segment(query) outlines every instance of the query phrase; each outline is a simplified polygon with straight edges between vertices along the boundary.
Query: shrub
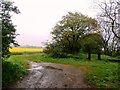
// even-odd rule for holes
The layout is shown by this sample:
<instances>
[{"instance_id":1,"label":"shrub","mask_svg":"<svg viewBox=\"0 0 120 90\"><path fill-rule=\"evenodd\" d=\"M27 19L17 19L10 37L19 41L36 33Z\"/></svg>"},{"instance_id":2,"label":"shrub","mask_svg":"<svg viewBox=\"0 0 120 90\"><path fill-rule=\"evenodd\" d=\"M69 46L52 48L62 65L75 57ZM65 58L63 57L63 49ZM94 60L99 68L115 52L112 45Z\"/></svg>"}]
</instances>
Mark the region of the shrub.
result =
<instances>
[{"instance_id":1,"label":"shrub","mask_svg":"<svg viewBox=\"0 0 120 90\"><path fill-rule=\"evenodd\" d=\"M5 86L9 83L18 79L24 75L27 74L27 70L18 64L6 61L3 61L2 64L2 77L3 75L2 82L3 86Z\"/></svg>"},{"instance_id":2,"label":"shrub","mask_svg":"<svg viewBox=\"0 0 120 90\"><path fill-rule=\"evenodd\" d=\"M54 58L67 58L67 54L62 52L54 52L56 51L49 53L49 57L50 56Z\"/></svg>"},{"instance_id":3,"label":"shrub","mask_svg":"<svg viewBox=\"0 0 120 90\"><path fill-rule=\"evenodd\" d=\"M62 47L61 48L59 44L55 43L51 44L48 44L46 48L45 48L43 52L47 54L51 57L56 58L66 58L67 57L67 53L63 52L63 48Z\"/></svg>"},{"instance_id":4,"label":"shrub","mask_svg":"<svg viewBox=\"0 0 120 90\"><path fill-rule=\"evenodd\" d=\"M69 58L73 58L73 55L71 54L67 54L68 59Z\"/></svg>"}]
</instances>

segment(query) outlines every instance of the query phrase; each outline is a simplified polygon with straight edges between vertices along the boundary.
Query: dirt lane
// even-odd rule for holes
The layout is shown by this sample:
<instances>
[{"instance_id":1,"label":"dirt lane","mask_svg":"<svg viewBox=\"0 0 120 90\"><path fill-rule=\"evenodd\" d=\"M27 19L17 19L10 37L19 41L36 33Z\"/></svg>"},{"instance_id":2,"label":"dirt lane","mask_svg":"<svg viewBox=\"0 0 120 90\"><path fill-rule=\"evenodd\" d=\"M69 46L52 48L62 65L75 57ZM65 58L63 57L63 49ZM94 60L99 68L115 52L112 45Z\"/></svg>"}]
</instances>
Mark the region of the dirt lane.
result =
<instances>
[{"instance_id":1,"label":"dirt lane","mask_svg":"<svg viewBox=\"0 0 120 90\"><path fill-rule=\"evenodd\" d=\"M83 76L82 75L81 70L80 68L69 65L58 64L50 63L42 62L40 63L30 62L30 67L28 76L27 76L24 78L20 80L13 85L12 85L9 87L16 88L90 88L90 86L85 83L84 80Z\"/></svg>"}]
</instances>

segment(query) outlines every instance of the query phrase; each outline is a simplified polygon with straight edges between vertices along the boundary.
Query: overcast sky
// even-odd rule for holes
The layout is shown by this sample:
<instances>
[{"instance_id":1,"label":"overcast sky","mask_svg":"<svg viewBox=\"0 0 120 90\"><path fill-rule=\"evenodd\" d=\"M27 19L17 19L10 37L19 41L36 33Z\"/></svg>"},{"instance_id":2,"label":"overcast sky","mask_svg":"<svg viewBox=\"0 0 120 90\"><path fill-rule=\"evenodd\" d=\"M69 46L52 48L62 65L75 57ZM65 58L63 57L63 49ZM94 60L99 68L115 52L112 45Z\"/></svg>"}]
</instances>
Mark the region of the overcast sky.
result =
<instances>
[{"instance_id":1,"label":"overcast sky","mask_svg":"<svg viewBox=\"0 0 120 90\"><path fill-rule=\"evenodd\" d=\"M10 0L16 3L13 4L18 7L21 13L17 15L14 14L12 18L14 24L17 25L16 30L17 28L17 32L16 33L20 34L16 39L19 44L23 46L24 45L41 46L43 46L43 42L44 42L50 39L51 38L50 33L52 30L52 29L56 24L60 19L61 21L61 17L67 14L67 12L81 12L83 14L87 15L91 17L95 17L97 13L97 10L93 8L95 8L95 2L99 1L97 0Z\"/></svg>"}]
</instances>

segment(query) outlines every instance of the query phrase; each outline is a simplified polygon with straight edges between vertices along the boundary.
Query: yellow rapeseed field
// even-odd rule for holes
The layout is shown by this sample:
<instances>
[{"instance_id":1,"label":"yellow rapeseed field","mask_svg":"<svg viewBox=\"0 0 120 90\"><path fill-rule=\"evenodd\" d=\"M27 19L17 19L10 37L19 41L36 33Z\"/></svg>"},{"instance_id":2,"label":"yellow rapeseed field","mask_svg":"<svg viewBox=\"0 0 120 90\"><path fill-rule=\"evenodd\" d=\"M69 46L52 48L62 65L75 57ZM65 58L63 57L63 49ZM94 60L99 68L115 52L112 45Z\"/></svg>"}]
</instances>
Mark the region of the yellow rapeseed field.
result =
<instances>
[{"instance_id":1,"label":"yellow rapeseed field","mask_svg":"<svg viewBox=\"0 0 120 90\"><path fill-rule=\"evenodd\" d=\"M43 49L41 48L23 48L19 47L21 48L18 47L17 48L13 48L11 49L10 47L9 51L12 52L43 52Z\"/></svg>"}]
</instances>

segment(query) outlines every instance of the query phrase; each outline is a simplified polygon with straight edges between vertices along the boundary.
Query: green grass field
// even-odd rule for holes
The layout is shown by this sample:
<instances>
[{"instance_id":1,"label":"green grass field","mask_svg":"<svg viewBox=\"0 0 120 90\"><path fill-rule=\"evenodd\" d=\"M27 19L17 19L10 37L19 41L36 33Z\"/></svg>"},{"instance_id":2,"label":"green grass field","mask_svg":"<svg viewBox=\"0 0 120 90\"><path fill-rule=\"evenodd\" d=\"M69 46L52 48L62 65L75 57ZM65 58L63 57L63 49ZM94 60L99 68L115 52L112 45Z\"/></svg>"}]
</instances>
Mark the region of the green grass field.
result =
<instances>
[{"instance_id":1,"label":"green grass field","mask_svg":"<svg viewBox=\"0 0 120 90\"><path fill-rule=\"evenodd\" d=\"M39 53L41 54L31 54L17 55L13 55L5 61L8 61L6 62L16 63L23 67L25 69L29 68L29 66L28 61L31 60L29 61L40 62L42 61L47 62L57 63L66 64L75 65L77 67L81 67L82 70L85 76L85 78L89 81L87 82L96 86L96 87L107 88L114 88L118 87L118 63L110 62L106 60L111 57L103 55L102 56L102 60L97 60L96 61L97 57L94 53L94 55L92 55L92 60L90 60L90 61L86 59L87 55L85 54L81 54L81 59L71 58L54 58L50 57L47 55L43 53Z\"/></svg>"}]
</instances>

